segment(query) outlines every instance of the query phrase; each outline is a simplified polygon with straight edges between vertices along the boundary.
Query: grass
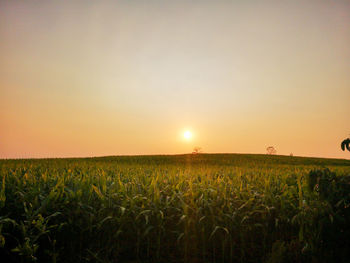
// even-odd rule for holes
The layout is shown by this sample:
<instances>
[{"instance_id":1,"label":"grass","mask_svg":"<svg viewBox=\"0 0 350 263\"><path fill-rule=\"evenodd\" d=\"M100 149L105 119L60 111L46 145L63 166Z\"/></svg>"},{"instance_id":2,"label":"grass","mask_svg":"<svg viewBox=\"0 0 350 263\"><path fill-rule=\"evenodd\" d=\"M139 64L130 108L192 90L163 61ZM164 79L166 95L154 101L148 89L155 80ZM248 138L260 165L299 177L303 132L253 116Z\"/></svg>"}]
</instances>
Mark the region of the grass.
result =
<instances>
[{"instance_id":1,"label":"grass","mask_svg":"<svg viewBox=\"0 0 350 263\"><path fill-rule=\"evenodd\" d=\"M8 262L336 262L346 262L347 252L339 246L333 247L331 243L348 233L346 221L339 230L343 232L337 236L327 236L326 228L331 229L333 225L347 219L346 215L341 216L340 210L308 187L307 177L312 169L328 168L340 178L350 174L350 160L258 155L228 154L199 154L195 155L104 157L96 158L0 160L0 256Z\"/></svg>"}]
</instances>

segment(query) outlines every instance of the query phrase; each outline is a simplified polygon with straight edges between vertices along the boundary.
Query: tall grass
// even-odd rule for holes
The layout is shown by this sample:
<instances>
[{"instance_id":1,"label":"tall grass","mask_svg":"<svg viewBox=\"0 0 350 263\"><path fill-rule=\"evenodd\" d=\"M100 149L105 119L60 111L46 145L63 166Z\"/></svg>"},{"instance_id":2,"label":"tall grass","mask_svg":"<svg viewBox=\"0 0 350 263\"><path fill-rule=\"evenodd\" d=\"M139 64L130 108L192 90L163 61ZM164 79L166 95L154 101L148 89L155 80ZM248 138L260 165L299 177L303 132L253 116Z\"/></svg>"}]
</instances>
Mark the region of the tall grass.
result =
<instances>
[{"instance_id":1,"label":"tall grass","mask_svg":"<svg viewBox=\"0 0 350 263\"><path fill-rule=\"evenodd\" d=\"M322 262L319 246L321 232L320 226L314 222L318 217L332 215L331 208L325 200L318 199L314 192L309 190L305 177L312 169L327 166L339 176L350 174L350 161L341 160L255 155L200 155L117 157L74 159L0 160L0 256L10 262L226 262Z\"/></svg>"}]
</instances>

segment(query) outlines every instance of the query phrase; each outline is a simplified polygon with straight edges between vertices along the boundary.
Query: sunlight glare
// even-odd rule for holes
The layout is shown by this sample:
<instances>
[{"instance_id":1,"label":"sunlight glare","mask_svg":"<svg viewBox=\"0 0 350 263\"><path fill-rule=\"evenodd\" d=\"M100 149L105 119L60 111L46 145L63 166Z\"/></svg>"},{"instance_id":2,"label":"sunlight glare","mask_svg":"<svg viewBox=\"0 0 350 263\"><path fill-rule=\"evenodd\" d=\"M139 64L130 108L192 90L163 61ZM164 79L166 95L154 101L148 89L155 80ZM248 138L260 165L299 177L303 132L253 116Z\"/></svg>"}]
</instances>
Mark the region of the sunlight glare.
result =
<instances>
[{"instance_id":1,"label":"sunlight glare","mask_svg":"<svg viewBox=\"0 0 350 263\"><path fill-rule=\"evenodd\" d=\"M192 133L191 132L187 130L187 131L184 132L184 138L188 140L191 139L192 135Z\"/></svg>"}]
</instances>

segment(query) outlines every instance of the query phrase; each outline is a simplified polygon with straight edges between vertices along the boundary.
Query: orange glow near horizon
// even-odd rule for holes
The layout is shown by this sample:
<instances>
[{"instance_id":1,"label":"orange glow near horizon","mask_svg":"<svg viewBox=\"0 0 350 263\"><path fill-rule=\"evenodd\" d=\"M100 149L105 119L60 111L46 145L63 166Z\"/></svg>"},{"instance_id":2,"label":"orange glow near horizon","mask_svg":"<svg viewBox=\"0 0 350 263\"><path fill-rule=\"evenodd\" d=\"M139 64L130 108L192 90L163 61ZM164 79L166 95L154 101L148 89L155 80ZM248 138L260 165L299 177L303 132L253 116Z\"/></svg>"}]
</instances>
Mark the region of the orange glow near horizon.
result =
<instances>
[{"instance_id":1,"label":"orange glow near horizon","mask_svg":"<svg viewBox=\"0 0 350 263\"><path fill-rule=\"evenodd\" d=\"M210 153L265 153L267 146L273 145L280 155L350 158L350 153L340 150L341 141L350 136L350 73L350 1L276 1L272 0L250 1L126 1L48 1L0 1L0 158L65 157L142 154L167 154L190 153L195 145ZM194 134L186 139L184 127Z\"/></svg>"}]
</instances>

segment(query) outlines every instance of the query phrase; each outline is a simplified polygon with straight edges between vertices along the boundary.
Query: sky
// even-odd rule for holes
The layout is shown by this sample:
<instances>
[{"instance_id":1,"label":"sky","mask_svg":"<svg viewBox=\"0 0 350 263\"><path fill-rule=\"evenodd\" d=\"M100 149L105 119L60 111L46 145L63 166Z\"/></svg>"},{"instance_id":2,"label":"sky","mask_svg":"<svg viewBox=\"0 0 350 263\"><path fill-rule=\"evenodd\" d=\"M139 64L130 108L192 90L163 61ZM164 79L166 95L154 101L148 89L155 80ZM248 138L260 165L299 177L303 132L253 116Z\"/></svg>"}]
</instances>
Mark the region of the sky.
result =
<instances>
[{"instance_id":1,"label":"sky","mask_svg":"<svg viewBox=\"0 0 350 263\"><path fill-rule=\"evenodd\" d=\"M271 1L258 0L206 1L127 0L123 1L58 1L36 0L30 1L0 0L0 158L25 158L188 153L197 146L207 153L266 153L266 147L275 146L277 154L290 155L341 158L350 158L350 153L340 150L340 142L350 135L350 1L311 0ZM188 129L193 136L187 140L183 135Z\"/></svg>"}]
</instances>

